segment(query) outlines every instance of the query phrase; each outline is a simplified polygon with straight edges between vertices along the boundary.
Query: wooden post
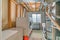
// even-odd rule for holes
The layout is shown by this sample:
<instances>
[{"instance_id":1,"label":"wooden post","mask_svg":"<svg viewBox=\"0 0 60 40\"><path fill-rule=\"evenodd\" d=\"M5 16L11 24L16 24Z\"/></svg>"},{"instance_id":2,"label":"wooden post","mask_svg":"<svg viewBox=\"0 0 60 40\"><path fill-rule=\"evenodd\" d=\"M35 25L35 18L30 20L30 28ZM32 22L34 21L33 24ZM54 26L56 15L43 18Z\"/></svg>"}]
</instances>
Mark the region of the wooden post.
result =
<instances>
[{"instance_id":1,"label":"wooden post","mask_svg":"<svg viewBox=\"0 0 60 40\"><path fill-rule=\"evenodd\" d=\"M52 27L52 40L55 40L55 28Z\"/></svg>"},{"instance_id":2,"label":"wooden post","mask_svg":"<svg viewBox=\"0 0 60 40\"><path fill-rule=\"evenodd\" d=\"M15 12L14 16L15 15L14 19L15 17L15 19L14 23L16 20L16 16L17 10L15 9L16 10L12 10L13 5L16 9L16 4L18 4L14 1L16 0L8 0L8 28L12 28L13 25L15 25L12 20L13 20L12 17L13 14L11 14ZM13 3L13 4L12 5L12 3Z\"/></svg>"},{"instance_id":3,"label":"wooden post","mask_svg":"<svg viewBox=\"0 0 60 40\"><path fill-rule=\"evenodd\" d=\"M18 9L18 5L16 5L16 19L18 16L18 12L17 14Z\"/></svg>"},{"instance_id":4,"label":"wooden post","mask_svg":"<svg viewBox=\"0 0 60 40\"><path fill-rule=\"evenodd\" d=\"M11 20L11 0L8 0L8 27L9 27L13 26L10 24L12 23Z\"/></svg>"},{"instance_id":5,"label":"wooden post","mask_svg":"<svg viewBox=\"0 0 60 40\"><path fill-rule=\"evenodd\" d=\"M22 18L23 16L24 10L23 6L20 5L20 14Z\"/></svg>"}]
</instances>

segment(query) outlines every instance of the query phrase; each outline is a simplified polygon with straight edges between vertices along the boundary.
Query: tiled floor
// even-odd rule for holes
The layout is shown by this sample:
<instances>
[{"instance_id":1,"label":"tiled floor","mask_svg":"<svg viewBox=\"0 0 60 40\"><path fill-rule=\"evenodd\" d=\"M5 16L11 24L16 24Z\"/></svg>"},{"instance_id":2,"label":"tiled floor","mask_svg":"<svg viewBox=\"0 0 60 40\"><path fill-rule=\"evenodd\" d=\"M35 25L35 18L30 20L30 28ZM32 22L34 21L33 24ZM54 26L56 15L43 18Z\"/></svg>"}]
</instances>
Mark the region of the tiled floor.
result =
<instances>
[{"instance_id":1,"label":"tiled floor","mask_svg":"<svg viewBox=\"0 0 60 40\"><path fill-rule=\"evenodd\" d=\"M32 34L31 35L30 40L42 40L43 34L41 30L33 30Z\"/></svg>"}]
</instances>

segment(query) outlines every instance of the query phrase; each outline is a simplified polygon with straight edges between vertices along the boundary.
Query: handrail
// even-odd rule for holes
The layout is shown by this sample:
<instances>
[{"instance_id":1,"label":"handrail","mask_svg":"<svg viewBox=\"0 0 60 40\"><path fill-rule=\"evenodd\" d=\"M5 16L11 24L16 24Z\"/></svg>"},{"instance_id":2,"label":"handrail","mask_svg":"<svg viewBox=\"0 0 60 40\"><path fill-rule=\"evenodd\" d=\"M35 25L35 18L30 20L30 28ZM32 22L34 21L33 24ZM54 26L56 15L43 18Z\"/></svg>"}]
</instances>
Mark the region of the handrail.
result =
<instances>
[{"instance_id":1,"label":"handrail","mask_svg":"<svg viewBox=\"0 0 60 40\"><path fill-rule=\"evenodd\" d=\"M46 14L50 19L52 23L53 21L53 23L59 31L60 29L60 27L56 21L52 18L48 12L46 12Z\"/></svg>"}]
</instances>

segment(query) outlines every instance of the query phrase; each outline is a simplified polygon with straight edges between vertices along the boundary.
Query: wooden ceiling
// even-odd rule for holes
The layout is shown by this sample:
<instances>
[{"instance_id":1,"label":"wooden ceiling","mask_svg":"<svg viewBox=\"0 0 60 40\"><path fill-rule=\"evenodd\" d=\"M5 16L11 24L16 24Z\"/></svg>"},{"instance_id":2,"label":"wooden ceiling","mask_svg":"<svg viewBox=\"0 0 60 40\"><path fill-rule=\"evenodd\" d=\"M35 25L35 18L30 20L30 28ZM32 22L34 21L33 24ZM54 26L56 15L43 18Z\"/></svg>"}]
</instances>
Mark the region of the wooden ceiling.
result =
<instances>
[{"instance_id":1,"label":"wooden ceiling","mask_svg":"<svg viewBox=\"0 0 60 40\"><path fill-rule=\"evenodd\" d=\"M32 2L26 3L22 2L21 5L25 7L27 10L28 11L39 11L39 10L41 3L42 2Z\"/></svg>"}]
</instances>

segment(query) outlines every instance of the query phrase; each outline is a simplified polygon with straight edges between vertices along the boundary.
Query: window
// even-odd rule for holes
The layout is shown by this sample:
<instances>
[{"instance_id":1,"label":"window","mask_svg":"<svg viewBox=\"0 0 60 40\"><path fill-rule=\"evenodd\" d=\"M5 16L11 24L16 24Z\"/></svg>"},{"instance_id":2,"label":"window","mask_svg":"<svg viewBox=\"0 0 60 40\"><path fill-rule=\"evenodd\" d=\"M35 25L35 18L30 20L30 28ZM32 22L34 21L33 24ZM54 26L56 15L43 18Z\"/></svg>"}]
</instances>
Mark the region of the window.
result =
<instances>
[{"instance_id":1,"label":"window","mask_svg":"<svg viewBox=\"0 0 60 40\"><path fill-rule=\"evenodd\" d=\"M32 14L32 21L35 22L36 22L36 14Z\"/></svg>"},{"instance_id":2,"label":"window","mask_svg":"<svg viewBox=\"0 0 60 40\"><path fill-rule=\"evenodd\" d=\"M32 21L35 22L41 23L41 14L32 14Z\"/></svg>"}]
</instances>

